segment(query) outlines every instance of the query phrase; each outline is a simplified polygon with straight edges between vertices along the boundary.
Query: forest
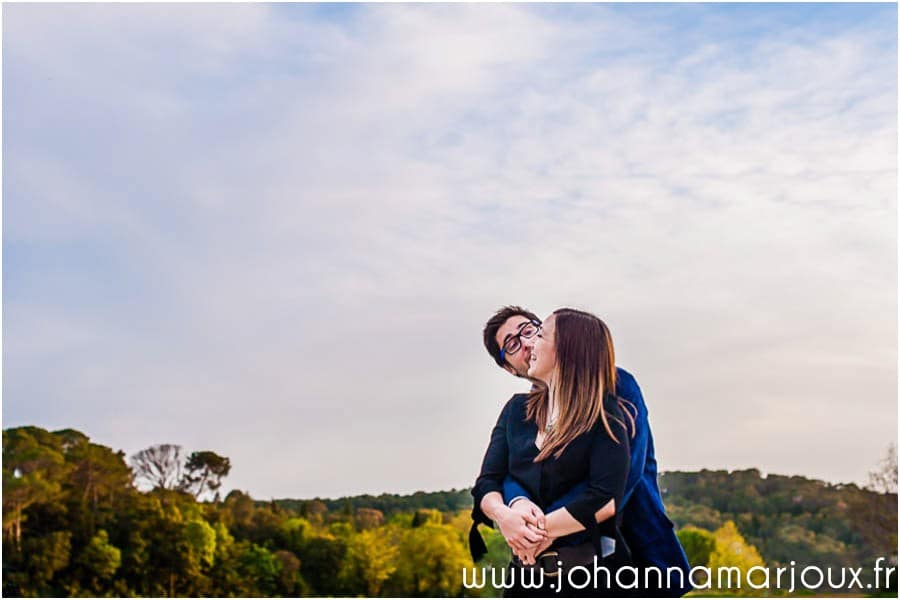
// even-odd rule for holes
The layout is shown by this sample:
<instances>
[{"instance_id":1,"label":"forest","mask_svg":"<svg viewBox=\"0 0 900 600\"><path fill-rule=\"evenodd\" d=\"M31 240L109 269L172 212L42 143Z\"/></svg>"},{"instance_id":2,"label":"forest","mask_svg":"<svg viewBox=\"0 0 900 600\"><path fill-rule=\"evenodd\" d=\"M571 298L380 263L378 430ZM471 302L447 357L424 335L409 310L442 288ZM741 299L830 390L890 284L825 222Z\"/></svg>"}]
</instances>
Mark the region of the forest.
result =
<instances>
[{"instance_id":1,"label":"forest","mask_svg":"<svg viewBox=\"0 0 900 600\"><path fill-rule=\"evenodd\" d=\"M72 429L51 432L31 425L3 430L3 596L447 596L498 595L495 589L469 590L462 587L462 570L473 568L467 542L472 497L467 489L412 494L301 499L254 499L248 491L233 490L223 495L222 488L230 470L230 460L210 450L191 452L171 443L153 446L128 457ZM762 475L758 470L671 472L659 476L665 503L692 565L734 565L744 569L764 565L871 566L880 555L896 567L897 551L896 452L873 475L869 486L837 485L796 476ZM510 554L499 532L482 528L490 552L479 566L504 567ZM717 594L740 594L735 590L718 590Z\"/></svg>"}]
</instances>

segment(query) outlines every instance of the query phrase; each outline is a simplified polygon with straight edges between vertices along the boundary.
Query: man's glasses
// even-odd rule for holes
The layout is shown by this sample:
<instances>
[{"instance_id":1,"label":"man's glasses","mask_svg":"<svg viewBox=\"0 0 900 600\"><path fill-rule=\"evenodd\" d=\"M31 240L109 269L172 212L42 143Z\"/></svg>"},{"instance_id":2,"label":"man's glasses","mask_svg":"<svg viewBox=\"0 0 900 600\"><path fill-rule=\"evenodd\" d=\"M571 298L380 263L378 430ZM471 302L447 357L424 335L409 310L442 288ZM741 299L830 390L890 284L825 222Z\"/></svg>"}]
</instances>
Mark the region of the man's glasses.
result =
<instances>
[{"instance_id":1,"label":"man's glasses","mask_svg":"<svg viewBox=\"0 0 900 600\"><path fill-rule=\"evenodd\" d=\"M500 352L500 357L501 363L508 356L513 355L521 349L522 345L521 339L529 339L535 336L539 331L541 325L539 321L529 321L520 325L517 333L506 339Z\"/></svg>"}]
</instances>

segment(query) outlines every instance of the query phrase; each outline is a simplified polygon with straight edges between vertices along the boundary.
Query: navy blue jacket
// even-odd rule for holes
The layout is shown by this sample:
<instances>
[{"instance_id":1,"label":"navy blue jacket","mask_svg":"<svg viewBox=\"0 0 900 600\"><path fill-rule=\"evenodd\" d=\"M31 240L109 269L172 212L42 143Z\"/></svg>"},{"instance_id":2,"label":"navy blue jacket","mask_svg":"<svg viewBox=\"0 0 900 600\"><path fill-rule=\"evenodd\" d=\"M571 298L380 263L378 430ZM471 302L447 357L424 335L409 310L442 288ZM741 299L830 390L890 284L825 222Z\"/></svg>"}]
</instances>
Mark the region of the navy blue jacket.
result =
<instances>
[{"instance_id":1,"label":"navy blue jacket","mask_svg":"<svg viewBox=\"0 0 900 600\"><path fill-rule=\"evenodd\" d=\"M631 462L622 504L622 534L630 550L633 563L639 567L655 566L661 570L665 585L667 569L671 567L679 567L684 576L684 586L679 588L680 578L673 575L671 589L656 590L654 595L678 597L692 589L688 580L690 567L685 553L674 531L674 525L666 515L657 480L657 465L646 405L639 387L634 377L623 369L617 368L616 394L636 407L635 434L630 442ZM508 476L504 482L504 498L506 502L518 496L530 497L525 489L512 478ZM580 492L580 486L576 486L554 504L564 505L573 496ZM652 582L656 576L650 575Z\"/></svg>"}]
</instances>

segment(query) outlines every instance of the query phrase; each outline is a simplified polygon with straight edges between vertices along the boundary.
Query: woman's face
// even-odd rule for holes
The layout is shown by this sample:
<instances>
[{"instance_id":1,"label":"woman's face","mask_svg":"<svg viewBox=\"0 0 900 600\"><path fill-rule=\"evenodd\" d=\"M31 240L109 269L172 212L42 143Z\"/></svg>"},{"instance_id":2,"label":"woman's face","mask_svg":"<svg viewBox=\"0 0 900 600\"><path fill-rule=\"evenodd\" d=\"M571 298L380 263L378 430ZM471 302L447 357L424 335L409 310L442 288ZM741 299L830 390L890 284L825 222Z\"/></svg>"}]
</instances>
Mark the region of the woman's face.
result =
<instances>
[{"instance_id":1,"label":"woman's face","mask_svg":"<svg viewBox=\"0 0 900 600\"><path fill-rule=\"evenodd\" d=\"M555 315L551 314L543 323L537 335L533 338L528 372L529 376L549 384L556 367L555 330Z\"/></svg>"}]
</instances>

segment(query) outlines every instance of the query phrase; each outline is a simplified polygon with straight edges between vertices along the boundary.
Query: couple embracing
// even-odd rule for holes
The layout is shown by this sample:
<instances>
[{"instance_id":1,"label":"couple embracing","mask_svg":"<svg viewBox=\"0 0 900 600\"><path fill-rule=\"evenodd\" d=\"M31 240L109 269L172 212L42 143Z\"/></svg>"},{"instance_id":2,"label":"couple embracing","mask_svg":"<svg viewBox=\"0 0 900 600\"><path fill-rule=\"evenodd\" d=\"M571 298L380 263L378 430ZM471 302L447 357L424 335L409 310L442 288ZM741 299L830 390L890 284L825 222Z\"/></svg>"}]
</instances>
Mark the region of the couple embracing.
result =
<instances>
[{"instance_id":1,"label":"couple embracing","mask_svg":"<svg viewBox=\"0 0 900 600\"><path fill-rule=\"evenodd\" d=\"M616 367L612 339L604 321L587 312L566 308L556 310L542 322L535 314L517 306L506 306L489 319L484 330L484 344L496 363L511 374L531 381L531 392L514 395L504 407L493 430L480 472L472 491L474 502L470 547L476 561L487 551L476 525L498 526L514 556L504 580L512 585L503 591L506 597L547 596L680 596L689 591L687 558L665 513L657 481L657 468L646 405L636 381L629 373Z\"/></svg>"}]
</instances>

